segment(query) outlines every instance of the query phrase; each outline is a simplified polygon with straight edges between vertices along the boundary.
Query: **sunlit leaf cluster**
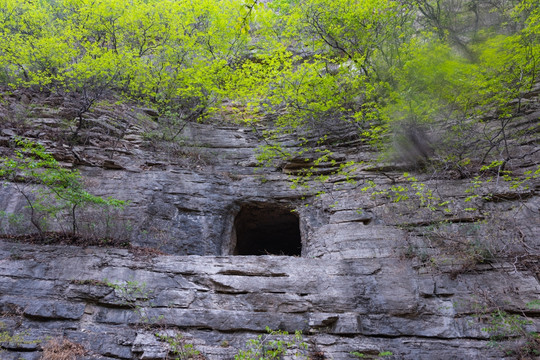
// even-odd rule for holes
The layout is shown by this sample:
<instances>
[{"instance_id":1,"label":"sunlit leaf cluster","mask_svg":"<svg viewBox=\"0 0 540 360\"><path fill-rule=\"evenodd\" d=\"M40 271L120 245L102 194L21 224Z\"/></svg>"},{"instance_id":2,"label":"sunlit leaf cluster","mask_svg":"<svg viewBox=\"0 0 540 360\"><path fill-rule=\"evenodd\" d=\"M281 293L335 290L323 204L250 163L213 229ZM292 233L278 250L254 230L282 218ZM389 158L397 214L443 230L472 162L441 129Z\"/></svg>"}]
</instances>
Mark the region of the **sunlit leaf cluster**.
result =
<instances>
[{"instance_id":1,"label":"sunlit leaf cluster","mask_svg":"<svg viewBox=\"0 0 540 360\"><path fill-rule=\"evenodd\" d=\"M284 132L301 135L315 129L320 137L330 134L339 124L352 126L367 143L385 148L411 140L407 129L439 130L440 146L419 155L457 164L467 158L479 157L482 162L493 160L504 151L506 120L521 107L523 96L535 86L540 70L540 12L537 0L489 1L457 0L451 3L440 0L282 0L278 1L244 0L70 0L38 1L0 0L0 81L6 85L71 95L80 99L79 116L101 98L112 92L129 100L152 104L163 114L177 114L181 121L203 120L217 114L252 125L270 119L274 128L266 133L269 148L280 154L276 136ZM493 116L501 121L498 127L484 128L484 138L471 136L476 121L487 115ZM475 142L478 146L463 150L462 141Z\"/></svg>"}]
</instances>

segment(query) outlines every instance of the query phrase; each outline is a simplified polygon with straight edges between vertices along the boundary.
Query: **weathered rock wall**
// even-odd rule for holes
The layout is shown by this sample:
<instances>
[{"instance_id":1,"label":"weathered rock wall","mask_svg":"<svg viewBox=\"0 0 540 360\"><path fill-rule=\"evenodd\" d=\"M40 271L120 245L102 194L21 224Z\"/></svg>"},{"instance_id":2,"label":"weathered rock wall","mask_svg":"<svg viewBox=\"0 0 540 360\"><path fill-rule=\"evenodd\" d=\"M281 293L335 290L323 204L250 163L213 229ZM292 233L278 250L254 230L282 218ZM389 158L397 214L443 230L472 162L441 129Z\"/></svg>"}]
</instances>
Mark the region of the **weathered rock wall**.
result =
<instances>
[{"instance_id":1,"label":"weathered rock wall","mask_svg":"<svg viewBox=\"0 0 540 360\"><path fill-rule=\"evenodd\" d=\"M399 170L366 168L355 171L356 185L331 181L304 189L291 189L286 174L306 164L289 162L276 169L257 169L254 152L259 143L256 131L239 127L187 126L181 135L181 144L171 149L162 144L149 146L142 133L152 127L152 121L132 115L117 132L107 121L106 110L94 120L92 143L71 148L58 146L51 129L46 131L2 129L0 144L7 147L15 134L39 138L67 165L79 167L92 193L131 201L116 222L116 231L130 237L135 245L159 249L170 256L137 250L90 247L82 248L54 245L32 245L0 240L0 320L10 334L24 333L25 340L38 339L43 343L3 343L0 359L40 359L44 339L65 337L88 348L88 358L115 359L166 359L166 345L156 339L155 332L179 331L208 359L232 359L247 340L265 332L265 328L303 331L312 359L352 359L355 351L374 358L381 352L390 351L396 359L499 359L525 339L519 336L502 341L499 347L489 347L491 333L480 330L490 326L493 309L527 317L526 332L540 330L540 310L526 305L540 298L538 264L540 249L537 187L511 191L504 187L489 189L494 196L477 204L478 211L464 211L457 202L449 214L428 211L414 202L395 203L362 190L370 181L381 187L407 183ZM273 204L296 209L299 218L302 247L301 256L231 256L235 244L234 221L242 206ZM0 189L0 209L12 214L24 210L25 200L10 184ZM463 199L468 180L432 180L441 198ZM374 156L364 146L354 141L337 146L337 161L366 159ZM33 116L54 129L59 111L36 108ZM481 223L488 211L497 214L497 222ZM12 226L4 219L3 228ZM325 194L314 196L321 189Z\"/></svg>"},{"instance_id":2,"label":"weathered rock wall","mask_svg":"<svg viewBox=\"0 0 540 360\"><path fill-rule=\"evenodd\" d=\"M500 264L495 270L489 266L454 278L447 274L419 274L408 261L393 257L376 257L361 259L318 259L277 256L246 257L176 256L138 257L124 250L47 246L39 247L9 243L1 243L1 311L7 316L2 320L18 330L26 329L30 339L65 336L84 345L100 358L156 359L165 357L164 347L153 334L163 329L179 329L209 359L230 359L247 339L265 331L266 327L291 331L302 330L313 352L323 352L327 358L350 359L353 351L372 354L390 350L398 359L426 359L501 358L501 351L487 346L488 336L479 330L483 326L475 316L476 297L485 294L495 295L510 309L522 309L527 301L538 298L539 289L538 280L530 273L514 271L512 264ZM144 317L119 292L101 282L132 281L142 288L151 303L142 302ZM1 354L6 359L39 359L39 344ZM538 327L537 320L530 328Z\"/></svg>"}]
</instances>

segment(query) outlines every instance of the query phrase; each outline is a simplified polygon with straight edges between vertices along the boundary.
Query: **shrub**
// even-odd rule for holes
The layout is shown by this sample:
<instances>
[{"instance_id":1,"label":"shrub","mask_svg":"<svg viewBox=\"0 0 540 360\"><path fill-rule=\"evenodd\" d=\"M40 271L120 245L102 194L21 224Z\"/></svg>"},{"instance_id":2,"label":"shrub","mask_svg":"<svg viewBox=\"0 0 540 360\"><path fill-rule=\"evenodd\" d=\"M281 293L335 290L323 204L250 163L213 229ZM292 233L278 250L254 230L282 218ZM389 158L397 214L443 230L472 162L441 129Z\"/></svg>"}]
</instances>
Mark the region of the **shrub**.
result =
<instances>
[{"instance_id":1,"label":"shrub","mask_svg":"<svg viewBox=\"0 0 540 360\"><path fill-rule=\"evenodd\" d=\"M186 340L182 334L177 334L174 336L169 336L164 334L156 333L155 335L159 340L164 341L169 345L168 356L170 352L173 356L173 359L178 360L191 360L204 359L204 356L199 351L194 348L194 345L186 341Z\"/></svg>"},{"instance_id":2,"label":"shrub","mask_svg":"<svg viewBox=\"0 0 540 360\"><path fill-rule=\"evenodd\" d=\"M308 346L303 340L301 331L296 331L292 340L289 340L289 332L277 330L275 331L266 326L267 334L263 335L259 335L256 339L249 340L246 344L246 350L240 350L234 357L235 360L261 360L280 359L286 355L293 355L295 359L309 359L306 354Z\"/></svg>"}]
</instances>

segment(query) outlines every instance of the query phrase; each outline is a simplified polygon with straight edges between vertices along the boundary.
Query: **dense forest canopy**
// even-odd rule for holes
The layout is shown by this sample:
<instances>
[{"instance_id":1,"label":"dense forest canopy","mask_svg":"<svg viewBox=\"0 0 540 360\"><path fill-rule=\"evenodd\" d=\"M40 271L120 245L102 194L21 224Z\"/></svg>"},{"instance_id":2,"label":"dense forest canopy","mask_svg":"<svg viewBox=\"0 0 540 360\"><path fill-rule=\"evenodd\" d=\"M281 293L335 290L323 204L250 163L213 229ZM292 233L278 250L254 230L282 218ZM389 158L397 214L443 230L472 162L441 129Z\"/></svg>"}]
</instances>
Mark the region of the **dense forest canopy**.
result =
<instances>
[{"instance_id":1,"label":"dense forest canopy","mask_svg":"<svg viewBox=\"0 0 540 360\"><path fill-rule=\"evenodd\" d=\"M438 130L438 147L417 145L410 155L422 161L429 157L465 174L473 158L484 164L507 162L510 158L508 121L526 105L525 95L536 85L540 68L540 8L538 0L279 0L272 1L244 0L0 0L0 82L5 86L20 87L72 97L81 128L84 114L98 101L114 93L125 101L142 102L158 109L161 115L174 117L176 127L187 121L202 121L224 112L229 118L251 124L272 118L275 127L266 133L268 141L260 156L262 160L294 156L271 140L278 134L305 129L318 130L322 142L336 125L345 124L356 128L358 135L375 146L384 148L402 141L414 142L426 130ZM485 120L487 115L496 121L479 133L471 130Z\"/></svg>"}]
</instances>

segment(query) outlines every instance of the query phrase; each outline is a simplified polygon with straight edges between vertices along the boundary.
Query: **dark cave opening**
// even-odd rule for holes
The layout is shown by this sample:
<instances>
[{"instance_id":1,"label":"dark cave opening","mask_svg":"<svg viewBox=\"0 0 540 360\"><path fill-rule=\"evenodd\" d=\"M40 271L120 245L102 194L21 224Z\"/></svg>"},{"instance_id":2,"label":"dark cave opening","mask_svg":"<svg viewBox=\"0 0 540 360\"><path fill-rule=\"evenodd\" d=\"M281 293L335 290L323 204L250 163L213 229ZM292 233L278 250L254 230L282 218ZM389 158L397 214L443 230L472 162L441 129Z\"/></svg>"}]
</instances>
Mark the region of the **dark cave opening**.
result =
<instances>
[{"instance_id":1,"label":"dark cave opening","mask_svg":"<svg viewBox=\"0 0 540 360\"><path fill-rule=\"evenodd\" d=\"M234 232L236 235L236 244L233 253L235 255L278 255L301 256L302 244L298 216L292 212L290 208L273 204L244 205L236 217L234 224Z\"/></svg>"}]
</instances>

